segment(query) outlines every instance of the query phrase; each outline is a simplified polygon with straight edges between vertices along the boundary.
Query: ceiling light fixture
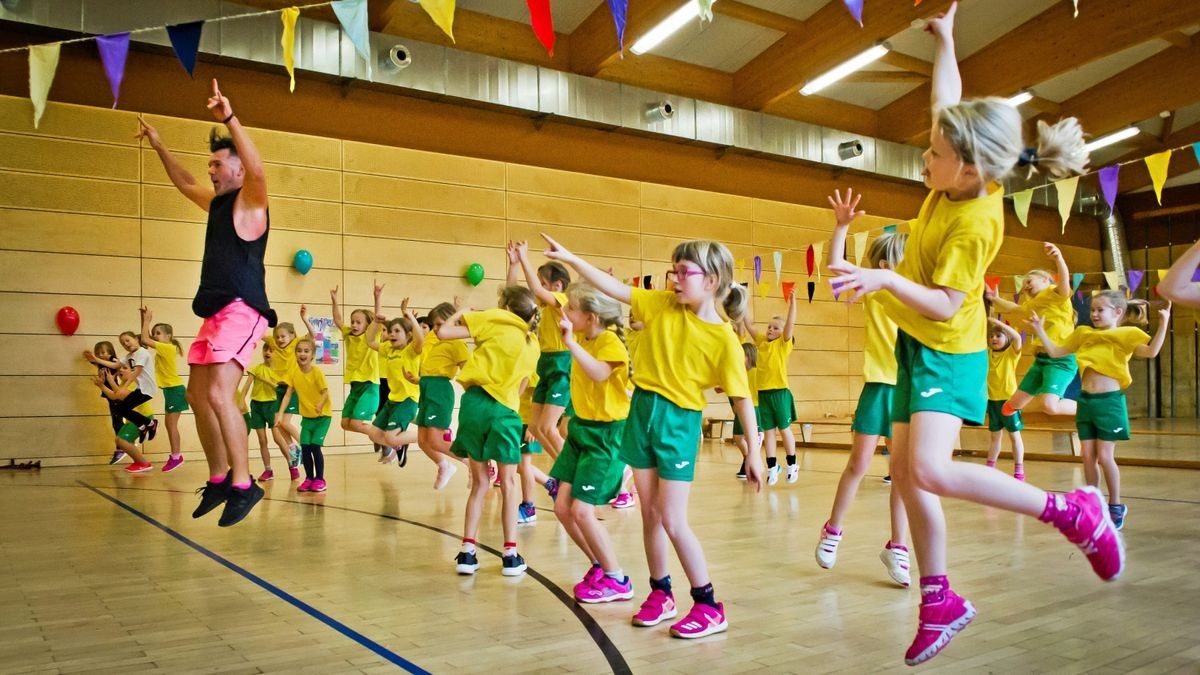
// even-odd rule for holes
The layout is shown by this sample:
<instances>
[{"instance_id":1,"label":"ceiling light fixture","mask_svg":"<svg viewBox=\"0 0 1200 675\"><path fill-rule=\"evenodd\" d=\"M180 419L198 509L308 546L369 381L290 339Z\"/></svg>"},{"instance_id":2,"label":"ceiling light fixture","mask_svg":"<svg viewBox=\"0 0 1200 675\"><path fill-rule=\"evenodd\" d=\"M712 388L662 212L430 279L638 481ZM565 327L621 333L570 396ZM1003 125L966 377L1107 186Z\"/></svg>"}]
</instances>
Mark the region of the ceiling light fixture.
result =
<instances>
[{"instance_id":1,"label":"ceiling light fixture","mask_svg":"<svg viewBox=\"0 0 1200 675\"><path fill-rule=\"evenodd\" d=\"M1090 153L1101 148L1109 146L1137 135L1142 131L1137 126L1130 126L1116 132L1101 137L1085 145L1085 150Z\"/></svg>"},{"instance_id":2,"label":"ceiling light fixture","mask_svg":"<svg viewBox=\"0 0 1200 675\"><path fill-rule=\"evenodd\" d=\"M844 78L848 75L879 59L890 51L890 44L883 42L854 57L806 83L800 90L801 95L807 96L815 93Z\"/></svg>"},{"instance_id":3,"label":"ceiling light fixture","mask_svg":"<svg viewBox=\"0 0 1200 675\"><path fill-rule=\"evenodd\" d=\"M651 50L677 31L691 20L699 16L699 3L694 0L689 0L665 19L651 29L640 38L630 47L630 51L636 55L640 55Z\"/></svg>"},{"instance_id":4,"label":"ceiling light fixture","mask_svg":"<svg viewBox=\"0 0 1200 675\"><path fill-rule=\"evenodd\" d=\"M1013 107L1018 107L1032 100L1034 94L1029 90L1023 90L1013 96L1006 99L1006 102Z\"/></svg>"}]
</instances>

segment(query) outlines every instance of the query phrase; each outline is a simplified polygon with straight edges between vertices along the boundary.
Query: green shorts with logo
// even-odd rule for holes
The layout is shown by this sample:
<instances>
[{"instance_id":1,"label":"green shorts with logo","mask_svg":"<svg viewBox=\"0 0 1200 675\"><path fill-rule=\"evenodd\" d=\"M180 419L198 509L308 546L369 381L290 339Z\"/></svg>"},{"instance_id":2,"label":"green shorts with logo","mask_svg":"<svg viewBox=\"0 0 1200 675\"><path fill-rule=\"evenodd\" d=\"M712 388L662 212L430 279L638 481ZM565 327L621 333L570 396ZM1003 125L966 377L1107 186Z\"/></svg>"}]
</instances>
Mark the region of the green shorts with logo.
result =
<instances>
[{"instance_id":1,"label":"green shorts with logo","mask_svg":"<svg viewBox=\"0 0 1200 675\"><path fill-rule=\"evenodd\" d=\"M760 415L759 420L760 430L787 429L796 420L796 416L793 396L789 388L765 390L759 390L759 405Z\"/></svg>"},{"instance_id":2,"label":"green shorts with logo","mask_svg":"<svg viewBox=\"0 0 1200 675\"><path fill-rule=\"evenodd\" d=\"M744 428L739 417L737 416L736 409L734 413L733 430L733 436L740 436L744 435ZM762 432L762 420L760 408L759 406L754 406L754 410L757 423L758 421L758 431Z\"/></svg>"},{"instance_id":3,"label":"green shorts with logo","mask_svg":"<svg viewBox=\"0 0 1200 675\"><path fill-rule=\"evenodd\" d=\"M898 333L896 352L898 365L897 380L893 395L892 422L909 423L912 415L918 412L940 412L959 417L966 425L979 426L984 422L986 409L986 381L989 364L986 348L977 352L962 354L945 353L927 347L900 329Z\"/></svg>"},{"instance_id":4,"label":"green shorts with logo","mask_svg":"<svg viewBox=\"0 0 1200 675\"><path fill-rule=\"evenodd\" d=\"M530 435L528 431L528 425L523 424L521 430L521 444L520 448L521 454L541 454L543 449L539 442Z\"/></svg>"},{"instance_id":5,"label":"green shorts with logo","mask_svg":"<svg viewBox=\"0 0 1200 675\"><path fill-rule=\"evenodd\" d=\"M605 505L617 495L622 484L625 465L618 457L626 420L600 422L572 418L562 451L552 467L549 475L564 483L571 484L571 498L597 506Z\"/></svg>"},{"instance_id":6,"label":"green shorts with logo","mask_svg":"<svg viewBox=\"0 0 1200 675\"><path fill-rule=\"evenodd\" d=\"M255 429L272 428L274 425L274 421L278 408L278 401L255 401L251 400L250 405L249 418L247 423L249 429Z\"/></svg>"},{"instance_id":7,"label":"green shorts with logo","mask_svg":"<svg viewBox=\"0 0 1200 675\"><path fill-rule=\"evenodd\" d=\"M137 444L139 440L140 431L136 425L130 422L126 422L119 430L117 436L120 439L132 444Z\"/></svg>"},{"instance_id":8,"label":"green shorts with logo","mask_svg":"<svg viewBox=\"0 0 1200 675\"><path fill-rule=\"evenodd\" d=\"M304 417L301 421L301 428L300 445L324 445L327 433L331 424L331 416L322 416L320 417L310 418Z\"/></svg>"},{"instance_id":9,"label":"green shorts with logo","mask_svg":"<svg viewBox=\"0 0 1200 675\"><path fill-rule=\"evenodd\" d=\"M1130 439L1126 397L1122 391L1116 391L1100 393L1090 393L1085 391L1080 393L1076 415L1076 424L1080 440L1124 441Z\"/></svg>"},{"instance_id":10,"label":"green shorts with logo","mask_svg":"<svg viewBox=\"0 0 1200 675\"><path fill-rule=\"evenodd\" d=\"M1019 384L1019 390L1031 395L1048 394L1063 397L1078 371L1077 361L1073 354L1055 358L1043 352L1039 352L1035 355L1035 360Z\"/></svg>"},{"instance_id":11,"label":"green shorts with logo","mask_svg":"<svg viewBox=\"0 0 1200 675\"><path fill-rule=\"evenodd\" d=\"M569 351L543 352L539 357L536 368L536 372L539 378L533 394L532 401L538 404L560 406L566 408L570 403L570 378L572 357Z\"/></svg>"},{"instance_id":12,"label":"green shorts with logo","mask_svg":"<svg viewBox=\"0 0 1200 675\"><path fill-rule=\"evenodd\" d=\"M497 401L482 387L472 385L462 396L458 431L450 450L459 457L466 457L478 462L493 460L501 464L515 465L520 463L522 424L518 413Z\"/></svg>"},{"instance_id":13,"label":"green shorts with logo","mask_svg":"<svg viewBox=\"0 0 1200 675\"><path fill-rule=\"evenodd\" d=\"M859 434L891 438L892 408L894 385L877 382L865 382L860 394L852 423L852 431Z\"/></svg>"},{"instance_id":14,"label":"green shorts with logo","mask_svg":"<svg viewBox=\"0 0 1200 675\"><path fill-rule=\"evenodd\" d=\"M350 418L356 420L369 421L374 419L379 409L379 383L359 381L350 383L350 392L343 405L342 418Z\"/></svg>"},{"instance_id":15,"label":"green shorts with logo","mask_svg":"<svg viewBox=\"0 0 1200 675\"><path fill-rule=\"evenodd\" d=\"M1023 422L1020 411L1014 411L1013 415L1003 416L1002 408L1007 400L989 400L987 403L987 419L989 431L994 432L1005 430L1011 433L1023 430Z\"/></svg>"},{"instance_id":16,"label":"green shorts with logo","mask_svg":"<svg viewBox=\"0 0 1200 675\"><path fill-rule=\"evenodd\" d=\"M422 376L419 381L419 405L416 424L420 427L428 427L442 429L450 429L455 402L455 395L453 387L449 378L438 376Z\"/></svg>"},{"instance_id":17,"label":"green shorts with logo","mask_svg":"<svg viewBox=\"0 0 1200 675\"><path fill-rule=\"evenodd\" d=\"M189 406L186 397L186 388L183 384L178 386L163 388L162 391L165 404L164 408L166 413L181 413L189 410Z\"/></svg>"},{"instance_id":18,"label":"green shorts with logo","mask_svg":"<svg viewBox=\"0 0 1200 675\"><path fill-rule=\"evenodd\" d=\"M299 398L294 392L289 402L287 408L282 412L286 415L290 415L299 414ZM280 384L276 386L277 403L282 403L283 399L286 394L288 387L286 384Z\"/></svg>"},{"instance_id":19,"label":"green shorts with logo","mask_svg":"<svg viewBox=\"0 0 1200 675\"><path fill-rule=\"evenodd\" d=\"M634 469L655 469L663 480L693 481L698 448L701 438L702 412L683 408L657 393L635 388L621 443L619 459Z\"/></svg>"},{"instance_id":20,"label":"green shorts with logo","mask_svg":"<svg viewBox=\"0 0 1200 675\"><path fill-rule=\"evenodd\" d=\"M399 402L386 400L373 421L374 426L385 431L404 430L415 419L418 409L418 402L409 398Z\"/></svg>"}]
</instances>

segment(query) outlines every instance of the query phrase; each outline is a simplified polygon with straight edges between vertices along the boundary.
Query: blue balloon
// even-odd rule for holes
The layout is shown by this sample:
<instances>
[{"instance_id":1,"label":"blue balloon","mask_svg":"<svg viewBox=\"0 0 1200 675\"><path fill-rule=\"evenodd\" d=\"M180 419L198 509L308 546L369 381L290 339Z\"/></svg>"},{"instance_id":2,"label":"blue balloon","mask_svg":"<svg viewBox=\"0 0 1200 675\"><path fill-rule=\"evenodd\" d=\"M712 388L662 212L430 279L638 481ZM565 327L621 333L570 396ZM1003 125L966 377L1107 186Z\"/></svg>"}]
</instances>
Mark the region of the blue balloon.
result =
<instances>
[{"instance_id":1,"label":"blue balloon","mask_svg":"<svg viewBox=\"0 0 1200 675\"><path fill-rule=\"evenodd\" d=\"M313 265L313 258L311 253L305 249L300 249L295 254L293 260L293 267L304 276L310 271Z\"/></svg>"}]
</instances>

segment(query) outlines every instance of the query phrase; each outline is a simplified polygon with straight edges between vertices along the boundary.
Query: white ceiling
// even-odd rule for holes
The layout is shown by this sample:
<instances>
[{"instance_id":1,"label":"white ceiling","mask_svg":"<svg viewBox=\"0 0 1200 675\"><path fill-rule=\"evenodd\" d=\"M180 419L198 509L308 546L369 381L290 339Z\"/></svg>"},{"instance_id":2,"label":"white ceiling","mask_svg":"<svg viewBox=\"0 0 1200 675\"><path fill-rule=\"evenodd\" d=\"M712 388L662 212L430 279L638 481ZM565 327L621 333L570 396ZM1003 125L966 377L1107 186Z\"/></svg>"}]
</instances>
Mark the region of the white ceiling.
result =
<instances>
[{"instance_id":1,"label":"white ceiling","mask_svg":"<svg viewBox=\"0 0 1200 675\"><path fill-rule=\"evenodd\" d=\"M551 5L551 14L555 31L561 34L572 33L604 0L552 0ZM530 20L529 10L525 0L457 0L455 7L528 24Z\"/></svg>"}]
</instances>

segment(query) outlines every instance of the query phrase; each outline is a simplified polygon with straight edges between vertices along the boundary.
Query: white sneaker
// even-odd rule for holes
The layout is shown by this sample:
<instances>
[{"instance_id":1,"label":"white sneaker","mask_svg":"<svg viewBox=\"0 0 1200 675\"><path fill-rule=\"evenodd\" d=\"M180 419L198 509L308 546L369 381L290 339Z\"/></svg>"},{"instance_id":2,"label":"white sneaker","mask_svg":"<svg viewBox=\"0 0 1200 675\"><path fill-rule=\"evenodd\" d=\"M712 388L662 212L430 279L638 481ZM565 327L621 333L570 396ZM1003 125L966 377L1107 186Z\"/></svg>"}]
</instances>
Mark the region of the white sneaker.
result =
<instances>
[{"instance_id":1,"label":"white sneaker","mask_svg":"<svg viewBox=\"0 0 1200 675\"><path fill-rule=\"evenodd\" d=\"M887 569L890 577L899 585L907 588L911 584L909 561L909 553L906 547L898 546L893 546L889 548L885 546L879 557Z\"/></svg>"},{"instance_id":2,"label":"white sneaker","mask_svg":"<svg viewBox=\"0 0 1200 675\"><path fill-rule=\"evenodd\" d=\"M781 472L781 468L777 465L776 466L769 468L767 472L767 485L774 485L778 482L779 476Z\"/></svg>"},{"instance_id":3,"label":"white sneaker","mask_svg":"<svg viewBox=\"0 0 1200 675\"><path fill-rule=\"evenodd\" d=\"M378 462L381 464L389 464L396 458L396 452L394 448L388 446L384 446L384 449L380 452L380 456Z\"/></svg>"},{"instance_id":4,"label":"white sneaker","mask_svg":"<svg viewBox=\"0 0 1200 675\"><path fill-rule=\"evenodd\" d=\"M787 475L786 479L788 483L795 483L798 481L799 471L798 465L789 465L787 471Z\"/></svg>"},{"instance_id":5,"label":"white sneaker","mask_svg":"<svg viewBox=\"0 0 1200 675\"><path fill-rule=\"evenodd\" d=\"M434 490L442 490L448 483L457 470L455 466L448 460L443 460L439 467L434 486Z\"/></svg>"},{"instance_id":6,"label":"white sneaker","mask_svg":"<svg viewBox=\"0 0 1200 675\"><path fill-rule=\"evenodd\" d=\"M835 566L837 558L837 548L842 538L842 534L832 534L823 526L822 526L818 545L815 552L815 557L819 566L825 569L830 569Z\"/></svg>"}]
</instances>

